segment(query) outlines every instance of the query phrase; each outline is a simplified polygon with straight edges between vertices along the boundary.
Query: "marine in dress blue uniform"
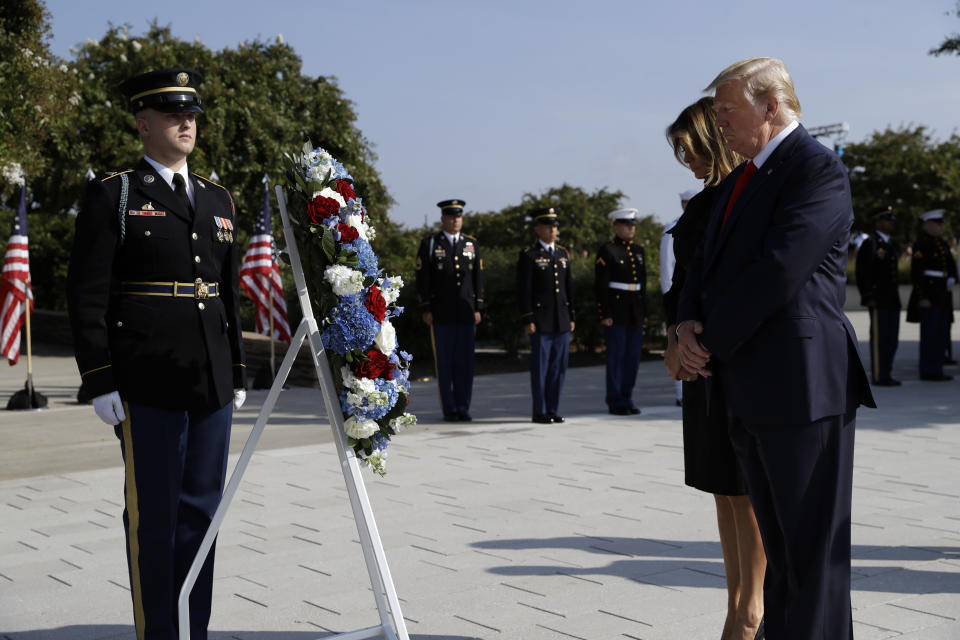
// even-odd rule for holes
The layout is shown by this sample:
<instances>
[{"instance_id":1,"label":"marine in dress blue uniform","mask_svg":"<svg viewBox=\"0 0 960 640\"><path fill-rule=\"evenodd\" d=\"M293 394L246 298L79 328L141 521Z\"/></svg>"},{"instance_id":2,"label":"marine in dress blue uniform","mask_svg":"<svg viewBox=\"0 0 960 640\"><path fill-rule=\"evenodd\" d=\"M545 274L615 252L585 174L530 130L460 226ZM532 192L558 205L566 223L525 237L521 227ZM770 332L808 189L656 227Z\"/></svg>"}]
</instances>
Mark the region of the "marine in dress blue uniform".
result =
<instances>
[{"instance_id":1,"label":"marine in dress blue uniform","mask_svg":"<svg viewBox=\"0 0 960 640\"><path fill-rule=\"evenodd\" d=\"M921 380L932 381L943 381L952 380L952 376L944 373L943 369L952 318L952 288L957 271L955 262L948 245L942 238L944 223L944 209L936 209L920 215L921 227L912 251L911 272L913 287L908 305L907 321L920 323L919 375Z\"/></svg>"},{"instance_id":2,"label":"marine in dress blue uniform","mask_svg":"<svg viewBox=\"0 0 960 640\"><path fill-rule=\"evenodd\" d=\"M646 261L644 248L632 241L637 221L637 209L619 209L608 214L614 224L615 238L599 248L595 264L595 291L598 315L604 328L606 348L606 402L612 415L628 415L641 413L631 399L642 354L644 319L644 299L646 288Z\"/></svg>"},{"instance_id":3,"label":"marine in dress blue uniform","mask_svg":"<svg viewBox=\"0 0 960 640\"><path fill-rule=\"evenodd\" d=\"M189 69L166 69L137 76L120 85L134 114L146 155L135 168L91 180L76 229L67 282L68 305L79 371L99 417L115 428L125 466L125 507L123 515L136 635L139 640L164 640L178 638L177 600L181 586L221 497L226 467L232 412L244 400L244 359L238 310L238 249L236 243L236 210L228 190L187 170L186 159L196 141L196 115L202 112L197 87L203 78ZM213 576L212 550L192 591L190 629L193 640L207 639Z\"/></svg>"},{"instance_id":4,"label":"marine in dress blue uniform","mask_svg":"<svg viewBox=\"0 0 960 640\"><path fill-rule=\"evenodd\" d=\"M569 356L570 335L575 327L575 314L570 257L568 250L555 242L559 225L556 208L549 207L531 212L538 241L532 246L520 252L517 265L517 291L521 320L530 339L531 357L532 422L544 424L565 422L558 413L559 398L563 387Z\"/></svg>"},{"instance_id":5,"label":"marine in dress blue uniform","mask_svg":"<svg viewBox=\"0 0 960 640\"><path fill-rule=\"evenodd\" d=\"M855 274L862 304L870 309L870 334L872 383L878 386L900 386L900 382L891 376L894 357L897 350L901 304L899 293L898 264L901 251L900 246L891 236L896 218L892 211L884 210L874 215L875 231L861 243L857 253Z\"/></svg>"},{"instance_id":6,"label":"marine in dress blue uniform","mask_svg":"<svg viewBox=\"0 0 960 640\"><path fill-rule=\"evenodd\" d=\"M461 232L464 201L457 199L440 201L442 231L422 239L418 252L416 264L416 283L422 317L430 329L434 349L444 421L471 421L470 409L474 368L475 327L480 322L483 305L482 260L477 239Z\"/></svg>"}]
</instances>

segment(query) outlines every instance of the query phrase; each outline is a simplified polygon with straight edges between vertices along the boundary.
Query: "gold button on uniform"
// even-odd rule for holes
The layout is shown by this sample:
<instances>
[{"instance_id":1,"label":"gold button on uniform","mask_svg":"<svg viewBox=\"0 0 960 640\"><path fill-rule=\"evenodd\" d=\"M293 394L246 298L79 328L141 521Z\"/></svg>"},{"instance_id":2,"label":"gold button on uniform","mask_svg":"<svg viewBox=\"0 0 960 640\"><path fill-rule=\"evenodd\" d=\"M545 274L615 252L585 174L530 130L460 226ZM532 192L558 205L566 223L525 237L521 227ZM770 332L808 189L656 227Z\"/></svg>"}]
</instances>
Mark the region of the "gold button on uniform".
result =
<instances>
[{"instance_id":1,"label":"gold button on uniform","mask_svg":"<svg viewBox=\"0 0 960 640\"><path fill-rule=\"evenodd\" d=\"M194 260L195 260L196 263L199 263L201 259L200 258L199 256L195 256Z\"/></svg>"},{"instance_id":2,"label":"gold button on uniform","mask_svg":"<svg viewBox=\"0 0 960 640\"><path fill-rule=\"evenodd\" d=\"M150 230L146 230L144 233L145 236L149 237L151 235L151 231Z\"/></svg>"},{"instance_id":3,"label":"gold button on uniform","mask_svg":"<svg viewBox=\"0 0 960 640\"><path fill-rule=\"evenodd\" d=\"M205 305L203 302L199 302L201 303L198 303L198 307L200 310L204 310L205 309Z\"/></svg>"},{"instance_id":4,"label":"gold button on uniform","mask_svg":"<svg viewBox=\"0 0 960 640\"><path fill-rule=\"evenodd\" d=\"M195 231L191 236L193 240L197 240L198 239L198 235Z\"/></svg>"},{"instance_id":5,"label":"gold button on uniform","mask_svg":"<svg viewBox=\"0 0 960 640\"><path fill-rule=\"evenodd\" d=\"M117 321L116 324L117 327L119 328L123 326L123 322L121 321Z\"/></svg>"}]
</instances>

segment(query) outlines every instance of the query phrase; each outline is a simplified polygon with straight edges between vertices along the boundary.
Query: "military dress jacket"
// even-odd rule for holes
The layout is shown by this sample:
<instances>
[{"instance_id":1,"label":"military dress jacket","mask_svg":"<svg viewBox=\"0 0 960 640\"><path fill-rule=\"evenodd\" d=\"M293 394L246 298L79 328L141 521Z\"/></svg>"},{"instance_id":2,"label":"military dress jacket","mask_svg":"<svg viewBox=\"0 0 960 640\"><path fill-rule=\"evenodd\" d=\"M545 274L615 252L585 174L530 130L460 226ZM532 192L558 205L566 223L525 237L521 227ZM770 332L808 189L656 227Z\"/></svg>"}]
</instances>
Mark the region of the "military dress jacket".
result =
<instances>
[{"instance_id":1,"label":"military dress jacket","mask_svg":"<svg viewBox=\"0 0 960 640\"><path fill-rule=\"evenodd\" d=\"M869 306L873 303L879 308L902 308L899 293L898 262L901 251L899 246L892 238L886 242L876 231L864 240L857 252L855 277L863 306Z\"/></svg>"},{"instance_id":2,"label":"military dress jacket","mask_svg":"<svg viewBox=\"0 0 960 640\"><path fill-rule=\"evenodd\" d=\"M445 235L442 231L421 240L416 262L416 283L421 313L430 312L436 324L475 324L475 312L483 311L483 286L482 265L477 238L461 233L454 247Z\"/></svg>"},{"instance_id":3,"label":"military dress jacket","mask_svg":"<svg viewBox=\"0 0 960 640\"><path fill-rule=\"evenodd\" d=\"M195 213L185 210L172 189L144 159L135 168L89 182L85 201L76 221L76 231L67 280L67 296L76 357L85 388L93 397L117 390L124 400L163 409L178 410L219 409L231 401L234 388L244 388L245 379L238 296L238 254L235 205L227 189L194 174L190 176L195 198ZM163 285L146 286L138 283L175 283L179 283L177 297L168 292L143 295L128 293L131 289L164 289ZM123 213L118 212L123 173L128 178L129 190ZM195 286L198 278L209 287Z\"/></svg>"},{"instance_id":4,"label":"military dress jacket","mask_svg":"<svg viewBox=\"0 0 960 640\"><path fill-rule=\"evenodd\" d=\"M930 300L932 307L952 311L952 292L947 287L947 279L956 277L956 264L948 245L942 238L932 236L921 230L916 241L913 245L911 265L911 276L913 287L908 304L907 321L912 322L920 322L919 301L923 299Z\"/></svg>"},{"instance_id":5,"label":"military dress jacket","mask_svg":"<svg viewBox=\"0 0 960 640\"><path fill-rule=\"evenodd\" d=\"M615 238L599 248L595 264L595 292L598 316L602 319L612 317L614 326L642 326L644 322L644 298L646 291L646 265L644 248L636 243Z\"/></svg>"},{"instance_id":6,"label":"military dress jacket","mask_svg":"<svg viewBox=\"0 0 960 640\"><path fill-rule=\"evenodd\" d=\"M534 323L538 332L549 333L562 333L570 331L570 326L575 318L571 264L568 249L555 243L552 255L539 241L531 247L520 252L517 265L517 291L521 321L525 324Z\"/></svg>"}]
</instances>

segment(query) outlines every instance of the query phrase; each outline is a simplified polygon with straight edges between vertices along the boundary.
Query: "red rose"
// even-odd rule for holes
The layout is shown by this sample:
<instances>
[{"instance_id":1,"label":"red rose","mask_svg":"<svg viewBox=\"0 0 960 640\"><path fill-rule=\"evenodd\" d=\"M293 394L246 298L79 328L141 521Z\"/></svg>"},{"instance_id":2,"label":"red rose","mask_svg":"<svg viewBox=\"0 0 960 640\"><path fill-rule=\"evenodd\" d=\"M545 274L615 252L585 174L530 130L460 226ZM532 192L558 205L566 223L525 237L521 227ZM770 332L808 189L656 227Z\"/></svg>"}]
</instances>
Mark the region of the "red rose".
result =
<instances>
[{"instance_id":1,"label":"red rose","mask_svg":"<svg viewBox=\"0 0 960 640\"><path fill-rule=\"evenodd\" d=\"M348 182L341 179L336 179L336 191L343 197L345 202L349 202L349 200L356 197L352 185Z\"/></svg>"},{"instance_id":2,"label":"red rose","mask_svg":"<svg viewBox=\"0 0 960 640\"><path fill-rule=\"evenodd\" d=\"M338 229L341 234L341 242L346 244L352 242L358 238L359 234L358 230L344 223L338 223Z\"/></svg>"},{"instance_id":3,"label":"red rose","mask_svg":"<svg viewBox=\"0 0 960 640\"><path fill-rule=\"evenodd\" d=\"M340 207L339 202L331 198L323 196L317 196L307 204L307 211L312 222L318 224L330 217L339 213Z\"/></svg>"},{"instance_id":4,"label":"red rose","mask_svg":"<svg viewBox=\"0 0 960 640\"><path fill-rule=\"evenodd\" d=\"M392 379L392 367L386 355L379 351L375 350L371 350L367 352L368 360L363 361L354 365L354 375L359 378L367 378L372 379L377 378Z\"/></svg>"},{"instance_id":5,"label":"red rose","mask_svg":"<svg viewBox=\"0 0 960 640\"><path fill-rule=\"evenodd\" d=\"M383 322L386 311L386 302L379 289L376 285L371 285L368 290L365 302L365 305L377 322Z\"/></svg>"}]
</instances>

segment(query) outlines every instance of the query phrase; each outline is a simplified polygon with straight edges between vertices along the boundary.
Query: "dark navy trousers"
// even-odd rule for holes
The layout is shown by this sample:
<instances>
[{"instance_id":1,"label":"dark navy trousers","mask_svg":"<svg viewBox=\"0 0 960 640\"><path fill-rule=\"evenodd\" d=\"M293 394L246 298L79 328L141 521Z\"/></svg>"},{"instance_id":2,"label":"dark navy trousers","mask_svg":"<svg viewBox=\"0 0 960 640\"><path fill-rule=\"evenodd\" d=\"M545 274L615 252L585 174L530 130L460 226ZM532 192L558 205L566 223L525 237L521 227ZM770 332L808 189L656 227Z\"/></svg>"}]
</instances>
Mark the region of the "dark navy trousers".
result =
<instances>
[{"instance_id":1,"label":"dark navy trousers","mask_svg":"<svg viewBox=\"0 0 960 640\"><path fill-rule=\"evenodd\" d=\"M745 477L763 541L768 564L764 584L766 637L781 640L845 640L853 638L850 592L850 543L855 411L845 416L832 416L807 424L746 424L734 417L730 419L729 434Z\"/></svg>"},{"instance_id":2,"label":"dark navy trousers","mask_svg":"<svg viewBox=\"0 0 960 640\"><path fill-rule=\"evenodd\" d=\"M643 336L643 327L627 326L603 327L606 346L606 402L609 408L633 407L632 395L642 354Z\"/></svg>"},{"instance_id":3,"label":"dark navy trousers","mask_svg":"<svg viewBox=\"0 0 960 640\"><path fill-rule=\"evenodd\" d=\"M114 428L120 440L125 468L125 506L123 517L137 640L176 640L178 636L177 604L179 591L221 498L227 463L233 406L231 402L219 410L191 411L169 411L132 403L124 403L127 420ZM212 548L190 596L191 640L206 640L211 607L214 555Z\"/></svg>"},{"instance_id":4,"label":"dark navy trousers","mask_svg":"<svg viewBox=\"0 0 960 640\"><path fill-rule=\"evenodd\" d=\"M942 375L947 346L950 334L950 320L952 311L934 307L923 308L919 308L920 322L919 373L922 377Z\"/></svg>"},{"instance_id":5,"label":"dark navy trousers","mask_svg":"<svg viewBox=\"0 0 960 640\"><path fill-rule=\"evenodd\" d=\"M533 415L556 414L568 364L569 356L570 332L548 333L538 331L530 335L531 353L531 371L532 410Z\"/></svg>"},{"instance_id":6,"label":"dark navy trousers","mask_svg":"<svg viewBox=\"0 0 960 640\"><path fill-rule=\"evenodd\" d=\"M438 381L444 416L468 411L471 403L474 366L475 324L433 324L436 352Z\"/></svg>"},{"instance_id":7,"label":"dark navy trousers","mask_svg":"<svg viewBox=\"0 0 960 640\"><path fill-rule=\"evenodd\" d=\"M874 308L870 309L871 374L873 382L884 381L891 379L893 361L898 345L898 339L900 316L900 308Z\"/></svg>"}]
</instances>

